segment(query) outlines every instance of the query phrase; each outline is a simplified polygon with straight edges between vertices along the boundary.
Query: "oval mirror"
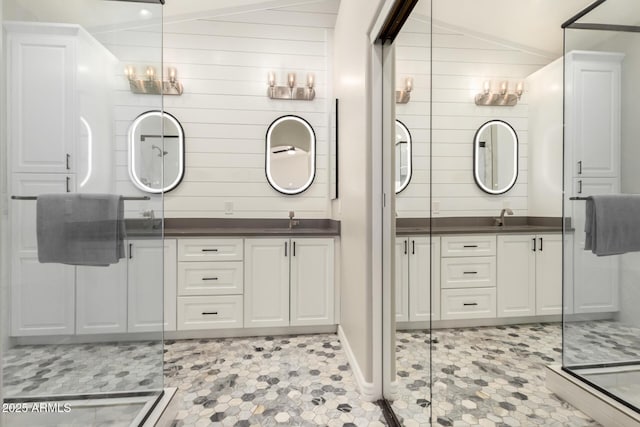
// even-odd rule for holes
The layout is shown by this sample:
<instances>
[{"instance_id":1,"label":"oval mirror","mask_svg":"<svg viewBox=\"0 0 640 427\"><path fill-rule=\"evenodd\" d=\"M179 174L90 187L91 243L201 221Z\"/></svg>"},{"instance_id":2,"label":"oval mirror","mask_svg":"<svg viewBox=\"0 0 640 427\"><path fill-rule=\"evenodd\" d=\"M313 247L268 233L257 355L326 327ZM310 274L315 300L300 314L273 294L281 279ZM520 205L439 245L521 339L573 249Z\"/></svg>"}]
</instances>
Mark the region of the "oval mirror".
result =
<instances>
[{"instance_id":1,"label":"oval mirror","mask_svg":"<svg viewBox=\"0 0 640 427\"><path fill-rule=\"evenodd\" d=\"M477 184L484 192L491 194L503 194L512 188L517 180L518 170L518 139L515 130L506 122L499 120L491 120L482 125L477 131L474 138L474 177Z\"/></svg>"},{"instance_id":2,"label":"oval mirror","mask_svg":"<svg viewBox=\"0 0 640 427\"><path fill-rule=\"evenodd\" d=\"M397 194L404 190L408 185L411 179L412 171L412 144L411 135L407 127L400 121L396 119L395 128L395 160L396 164L395 171L395 192Z\"/></svg>"},{"instance_id":3,"label":"oval mirror","mask_svg":"<svg viewBox=\"0 0 640 427\"><path fill-rule=\"evenodd\" d=\"M276 190L284 194L299 194L306 190L313 182L315 175L315 163L316 141L314 130L306 120L294 115L287 115L276 119L269 127L266 134L266 174L269 184Z\"/></svg>"},{"instance_id":4,"label":"oval mirror","mask_svg":"<svg viewBox=\"0 0 640 427\"><path fill-rule=\"evenodd\" d=\"M151 193L159 193L171 191L179 185L184 175L184 132L181 125L177 119L167 112L155 111L147 111L136 118L130 126L128 134L129 164L129 175L134 185L141 190Z\"/></svg>"}]
</instances>

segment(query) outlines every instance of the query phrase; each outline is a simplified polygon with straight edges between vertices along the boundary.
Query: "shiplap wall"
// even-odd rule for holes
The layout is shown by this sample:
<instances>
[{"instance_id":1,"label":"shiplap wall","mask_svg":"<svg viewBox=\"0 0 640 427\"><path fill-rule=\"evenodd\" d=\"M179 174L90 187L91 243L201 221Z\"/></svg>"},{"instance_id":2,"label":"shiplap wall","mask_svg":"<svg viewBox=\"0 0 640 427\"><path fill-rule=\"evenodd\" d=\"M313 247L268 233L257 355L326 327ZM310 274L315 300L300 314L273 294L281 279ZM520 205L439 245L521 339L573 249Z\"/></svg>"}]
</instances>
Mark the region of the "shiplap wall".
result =
<instances>
[{"instance_id":1,"label":"shiplap wall","mask_svg":"<svg viewBox=\"0 0 640 427\"><path fill-rule=\"evenodd\" d=\"M328 180L328 131L332 72L330 68L333 27L337 9L337 1L330 0L326 2L164 24L164 63L177 69L179 79L184 85L183 96L164 96L164 109L181 121L186 137L186 171L183 182L175 189L164 196L165 217L264 217L288 218L288 211L294 210L299 218L327 218L330 207ZM288 114L303 116L313 127L317 137L316 177L311 187L301 195L286 196L275 191L266 181L264 168L265 134L270 123L280 116ZM150 106L145 96L130 93L124 75L119 81L116 98L117 188L123 194L138 194L129 179L127 169L127 129L132 120ZM122 66L133 63L141 73L148 63L156 65L161 42L154 30L141 29L97 36L120 59ZM279 85L285 85L287 72L296 72L299 85L305 85L307 73L315 73L316 97L312 102L302 101L270 100L266 95L268 71L275 71ZM225 214L226 203L233 204L233 215ZM133 215L139 207L131 202L128 207Z\"/></svg>"},{"instance_id":2,"label":"shiplap wall","mask_svg":"<svg viewBox=\"0 0 640 427\"><path fill-rule=\"evenodd\" d=\"M528 136L527 132L528 110L526 92L516 107L479 107L474 104L474 96L481 90L483 81L492 80L495 84L506 79L513 85L551 61L552 59L526 52L440 25L434 25L433 38L433 64L430 63L431 48L428 23L410 18L396 40L396 70L397 86L401 87L406 76L414 78L414 87L409 104L395 106L397 118L407 125L414 141L413 172L411 183L397 198L396 206L399 217L429 217L430 141L432 137L433 173L433 202L440 205L438 211L431 212L434 217L469 216L494 216L504 207L511 207L516 215L527 215L527 181L529 177L527 161ZM499 119L509 122L517 132L519 139L519 174L515 186L503 195L487 195L475 185L472 166L474 133L482 124L491 119ZM433 69L433 131L430 137L430 65Z\"/></svg>"}]
</instances>

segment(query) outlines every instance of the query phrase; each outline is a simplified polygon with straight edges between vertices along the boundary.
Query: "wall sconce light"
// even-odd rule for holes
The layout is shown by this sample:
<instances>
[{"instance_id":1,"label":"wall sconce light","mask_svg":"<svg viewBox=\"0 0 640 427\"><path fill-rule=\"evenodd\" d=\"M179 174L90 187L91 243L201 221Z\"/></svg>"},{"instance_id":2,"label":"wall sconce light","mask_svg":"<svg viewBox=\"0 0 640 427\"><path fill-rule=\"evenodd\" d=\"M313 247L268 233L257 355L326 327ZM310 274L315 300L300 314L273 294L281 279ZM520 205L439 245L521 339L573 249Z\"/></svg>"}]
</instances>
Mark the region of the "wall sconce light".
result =
<instances>
[{"instance_id":1,"label":"wall sconce light","mask_svg":"<svg viewBox=\"0 0 640 427\"><path fill-rule=\"evenodd\" d=\"M405 86L403 90L396 90L396 104L407 104L410 100L410 94L413 88L413 78L407 77L405 80Z\"/></svg>"},{"instance_id":2,"label":"wall sconce light","mask_svg":"<svg viewBox=\"0 0 640 427\"><path fill-rule=\"evenodd\" d=\"M136 94L144 94L157 95L161 94L168 95L182 95L183 91L183 85L177 79L177 70L170 66L167 71L168 80L162 81L158 79L155 67L149 66L145 69L145 79L138 78L136 74L136 70L133 66L129 65L125 67L124 73L129 82L131 91Z\"/></svg>"},{"instance_id":3,"label":"wall sconce light","mask_svg":"<svg viewBox=\"0 0 640 427\"><path fill-rule=\"evenodd\" d=\"M276 86L276 76L274 72L269 72L268 77L268 90L267 94L270 99L302 100L309 101L315 99L315 91L314 87L315 83L315 76L311 73L307 75L307 83L305 87L296 87L296 73L287 73L287 86Z\"/></svg>"},{"instance_id":4,"label":"wall sconce light","mask_svg":"<svg viewBox=\"0 0 640 427\"><path fill-rule=\"evenodd\" d=\"M509 93L509 85L508 81L504 81L500 82L498 92L491 92L491 81L484 81L483 84L482 92L476 95L475 100L475 104L479 106L515 106L520 99L524 91L524 84L521 80L516 84L516 88L513 93Z\"/></svg>"}]
</instances>

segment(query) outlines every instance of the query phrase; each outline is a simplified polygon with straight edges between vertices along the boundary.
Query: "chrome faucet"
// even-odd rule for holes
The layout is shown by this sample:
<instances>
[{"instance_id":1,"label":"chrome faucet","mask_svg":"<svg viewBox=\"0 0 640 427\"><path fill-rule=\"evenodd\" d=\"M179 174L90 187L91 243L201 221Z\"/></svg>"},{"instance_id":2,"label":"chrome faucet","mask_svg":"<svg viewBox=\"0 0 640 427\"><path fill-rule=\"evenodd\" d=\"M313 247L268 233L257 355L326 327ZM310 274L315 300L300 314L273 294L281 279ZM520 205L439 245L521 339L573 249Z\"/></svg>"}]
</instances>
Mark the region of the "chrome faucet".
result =
<instances>
[{"instance_id":1,"label":"chrome faucet","mask_svg":"<svg viewBox=\"0 0 640 427\"><path fill-rule=\"evenodd\" d=\"M499 218L494 218L495 224L497 226L504 226L505 224L505 213L509 215L514 215L513 211L509 208L503 208L501 212Z\"/></svg>"},{"instance_id":2,"label":"chrome faucet","mask_svg":"<svg viewBox=\"0 0 640 427\"><path fill-rule=\"evenodd\" d=\"M289 211L289 229L293 229L293 227L299 224L299 220L294 220L295 212L293 211Z\"/></svg>"}]
</instances>

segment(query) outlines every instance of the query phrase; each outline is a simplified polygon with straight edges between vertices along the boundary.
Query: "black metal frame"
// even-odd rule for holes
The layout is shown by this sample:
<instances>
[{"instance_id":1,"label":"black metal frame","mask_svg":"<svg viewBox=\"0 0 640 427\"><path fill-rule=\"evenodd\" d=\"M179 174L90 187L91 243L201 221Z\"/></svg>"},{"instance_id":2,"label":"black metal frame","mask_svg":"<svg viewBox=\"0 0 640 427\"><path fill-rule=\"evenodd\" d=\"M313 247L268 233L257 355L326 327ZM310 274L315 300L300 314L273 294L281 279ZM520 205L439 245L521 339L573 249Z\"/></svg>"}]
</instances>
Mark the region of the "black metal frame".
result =
<instances>
[{"instance_id":1,"label":"black metal frame","mask_svg":"<svg viewBox=\"0 0 640 427\"><path fill-rule=\"evenodd\" d=\"M306 120L302 117L292 114L284 115L277 118L269 125L265 134L265 163L264 170L266 179L270 186L279 193L285 195L298 195L309 189L313 184L315 180L317 169L317 138L313 126ZM313 139L313 160L314 166L311 179L306 186L294 192L289 193L281 191L276 187L267 173L267 165L269 161L270 153L268 136L271 129L278 121L289 117L299 119L307 125L311 131Z\"/></svg>"},{"instance_id":2,"label":"black metal frame","mask_svg":"<svg viewBox=\"0 0 640 427\"><path fill-rule=\"evenodd\" d=\"M376 39L376 41L383 43L388 42L392 43L395 39L399 32L410 15L415 6L418 2L418 0L396 0L393 5Z\"/></svg>"},{"instance_id":3,"label":"black metal frame","mask_svg":"<svg viewBox=\"0 0 640 427\"><path fill-rule=\"evenodd\" d=\"M577 21L587 15L607 1L608 0L596 0L596 1L570 18L561 25L561 29L573 29L596 30L608 31L625 32L640 32L640 26L625 25L607 24L585 23L577 23Z\"/></svg>"},{"instance_id":4,"label":"black metal frame","mask_svg":"<svg viewBox=\"0 0 640 427\"><path fill-rule=\"evenodd\" d=\"M568 374L619 403L640 414L640 408L632 404L626 400L612 393L606 389L581 375L575 372L569 367L562 366L561 370ZM631 366L636 365L640 368L640 362L620 362L616 363L595 365L592 367L600 367L604 368L608 367ZM579 369L590 369L592 365L587 365Z\"/></svg>"}]
</instances>

